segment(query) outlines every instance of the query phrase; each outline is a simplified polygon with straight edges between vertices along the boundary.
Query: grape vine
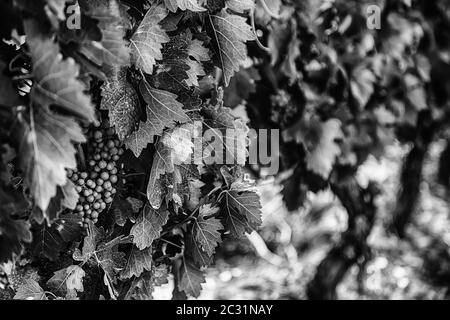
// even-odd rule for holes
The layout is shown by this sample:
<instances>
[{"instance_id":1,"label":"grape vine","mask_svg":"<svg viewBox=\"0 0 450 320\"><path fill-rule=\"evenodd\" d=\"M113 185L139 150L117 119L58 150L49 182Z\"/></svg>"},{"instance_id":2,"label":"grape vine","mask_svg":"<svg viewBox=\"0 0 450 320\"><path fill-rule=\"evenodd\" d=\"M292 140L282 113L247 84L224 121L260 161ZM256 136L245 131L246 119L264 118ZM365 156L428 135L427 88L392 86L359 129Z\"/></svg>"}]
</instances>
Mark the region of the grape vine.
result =
<instances>
[{"instance_id":1,"label":"grape vine","mask_svg":"<svg viewBox=\"0 0 450 320\"><path fill-rule=\"evenodd\" d=\"M248 155L249 145L236 138L232 147L216 138L214 143L224 144L226 157L234 155L232 163L210 162L204 152L199 163L194 140L200 137L200 148L207 151L214 142L204 136L222 137L228 130L275 129L280 131L279 150L280 166L277 178L283 186L282 194L287 208L293 212L302 205L307 193L330 188L348 212L348 229L318 267L316 276L309 285L308 293L311 299L336 298L336 286L352 266L370 258L369 237L377 211L375 200L379 190L373 182L361 186L356 177L359 166L371 156L380 157L395 140L413 145L405 162L400 200L393 215L392 230L403 237L418 197L423 158L434 136L443 135L449 123L449 11L445 1L405 1L183 0L3 0L0 5L0 89L0 264L0 287L13 299L151 299L154 288L174 279L174 298L199 297L205 279L205 269L213 263L216 251L227 238L243 238L262 224L261 204L255 183L248 176L260 181L268 176L265 164L242 165L237 154ZM371 3L381 7L381 30L368 29L366 9ZM79 28L69 28L67 7L74 4L80 7ZM441 165L441 180L448 185L448 171Z\"/></svg>"}]
</instances>

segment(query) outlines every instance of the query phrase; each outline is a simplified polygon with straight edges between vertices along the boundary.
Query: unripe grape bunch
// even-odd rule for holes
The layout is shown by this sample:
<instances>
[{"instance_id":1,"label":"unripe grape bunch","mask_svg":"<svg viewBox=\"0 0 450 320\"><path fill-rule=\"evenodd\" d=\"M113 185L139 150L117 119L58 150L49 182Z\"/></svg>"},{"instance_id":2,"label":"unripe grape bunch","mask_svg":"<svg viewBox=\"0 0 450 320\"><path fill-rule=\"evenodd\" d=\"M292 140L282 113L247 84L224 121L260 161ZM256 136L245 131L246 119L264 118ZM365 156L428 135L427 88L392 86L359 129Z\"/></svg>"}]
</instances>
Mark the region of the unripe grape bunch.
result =
<instances>
[{"instance_id":1,"label":"unripe grape bunch","mask_svg":"<svg viewBox=\"0 0 450 320\"><path fill-rule=\"evenodd\" d=\"M89 142L86 147L85 160L85 169L80 168L68 171L68 176L75 185L80 198L74 211L81 215L84 227L87 228L89 221L97 224L99 216L112 202L116 191L115 187L118 181L119 168L117 166L117 162L124 151L119 140L116 135L114 128L109 127L108 123L104 123L103 125L88 131L87 136Z\"/></svg>"},{"instance_id":2,"label":"unripe grape bunch","mask_svg":"<svg viewBox=\"0 0 450 320\"><path fill-rule=\"evenodd\" d=\"M272 106L272 110L271 119L274 123L278 123L282 127L289 125L290 120L294 117L298 110L292 102L289 94L284 90L279 90L278 92L270 97Z\"/></svg>"}]
</instances>

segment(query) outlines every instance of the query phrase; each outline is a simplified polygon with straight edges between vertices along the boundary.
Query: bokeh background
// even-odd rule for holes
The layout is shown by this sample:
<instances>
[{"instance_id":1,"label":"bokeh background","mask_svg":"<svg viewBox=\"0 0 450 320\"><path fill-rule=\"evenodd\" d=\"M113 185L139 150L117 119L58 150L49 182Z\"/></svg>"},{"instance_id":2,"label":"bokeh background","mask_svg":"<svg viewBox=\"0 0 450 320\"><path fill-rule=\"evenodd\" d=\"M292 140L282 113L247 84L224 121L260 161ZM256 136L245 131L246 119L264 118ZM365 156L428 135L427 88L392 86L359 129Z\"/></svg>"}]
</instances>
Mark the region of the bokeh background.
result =
<instances>
[{"instance_id":1,"label":"bokeh background","mask_svg":"<svg viewBox=\"0 0 450 320\"><path fill-rule=\"evenodd\" d=\"M438 157L445 146L444 139L433 142L426 158L420 199L407 230L408 237L402 240L389 230L399 185L399 174L404 158L410 147L396 144L388 148L386 155L379 160L371 157L358 170L358 181L363 186L370 180L378 182L382 189L376 200L378 210L375 225L368 240L371 251L370 260L364 265L354 265L337 287L338 299L444 299L450 297L450 255L448 250L450 243L449 195L445 188L437 184ZM207 276L200 299L307 299L307 286L314 276L318 265L333 246L337 244L343 231L347 228L347 214L337 198L329 190L308 194L306 205L294 212L287 212L279 191L281 187L273 179L259 183L259 190L262 196L264 221L259 232L252 234L247 241L227 241L218 254L215 265L208 269ZM172 280L168 284L156 289L155 299L171 299L173 284Z\"/></svg>"}]
</instances>

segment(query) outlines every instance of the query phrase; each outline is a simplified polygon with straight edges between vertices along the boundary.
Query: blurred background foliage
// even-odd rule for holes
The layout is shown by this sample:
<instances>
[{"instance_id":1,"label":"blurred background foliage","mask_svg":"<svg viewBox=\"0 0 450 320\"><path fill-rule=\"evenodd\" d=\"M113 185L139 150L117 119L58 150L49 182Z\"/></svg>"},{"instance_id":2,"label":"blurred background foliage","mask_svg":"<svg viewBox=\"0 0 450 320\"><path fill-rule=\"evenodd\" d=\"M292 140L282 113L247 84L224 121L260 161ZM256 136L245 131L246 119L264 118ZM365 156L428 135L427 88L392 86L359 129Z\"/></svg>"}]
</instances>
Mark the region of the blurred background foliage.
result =
<instances>
[{"instance_id":1,"label":"blurred background foliage","mask_svg":"<svg viewBox=\"0 0 450 320\"><path fill-rule=\"evenodd\" d=\"M254 166L249 169L258 181L263 204L264 224L260 231L249 236L247 242L228 240L220 251L215 267L210 270L201 298L214 299L441 299L450 297L450 225L449 214L450 156L449 140L450 54L450 3L443 1L414 0L316 1L259 1L255 13L256 26L262 36L260 45L250 45L248 65L237 74L225 90L224 104L234 109L235 114L247 119L253 128L276 128L283 131L280 149L281 174L274 178L265 176L263 167ZM371 12L366 11L371 4L379 8L380 28L372 30L366 25ZM268 46L268 53L261 54L261 46ZM165 291L163 287L158 293L164 298Z\"/></svg>"},{"instance_id":2,"label":"blurred background foliage","mask_svg":"<svg viewBox=\"0 0 450 320\"><path fill-rule=\"evenodd\" d=\"M353 266L337 287L337 299L448 299L450 292L450 228L448 191L437 183L438 157L444 146L443 139L433 142L426 159L424 180L421 184L421 196L408 230L408 239L402 239L386 231L391 221L391 213L395 207L399 185L399 171L408 147L397 144L389 148L381 160L370 157L358 170L358 179L363 185L370 179L381 183L382 191L377 200L378 212L375 224L368 241L371 251L370 260L363 264ZM215 264L208 272L201 299L307 299L308 284L314 277L317 267L330 249L339 242L342 233L347 228L347 214L338 199L328 190L315 193L309 193L303 207L295 212L289 212L283 203L277 184L270 180L260 185L263 204L264 222L259 234L271 254L262 254L254 247L260 245L260 241L227 241L219 253ZM172 287L170 283L156 290L155 298L170 299Z\"/></svg>"}]
</instances>

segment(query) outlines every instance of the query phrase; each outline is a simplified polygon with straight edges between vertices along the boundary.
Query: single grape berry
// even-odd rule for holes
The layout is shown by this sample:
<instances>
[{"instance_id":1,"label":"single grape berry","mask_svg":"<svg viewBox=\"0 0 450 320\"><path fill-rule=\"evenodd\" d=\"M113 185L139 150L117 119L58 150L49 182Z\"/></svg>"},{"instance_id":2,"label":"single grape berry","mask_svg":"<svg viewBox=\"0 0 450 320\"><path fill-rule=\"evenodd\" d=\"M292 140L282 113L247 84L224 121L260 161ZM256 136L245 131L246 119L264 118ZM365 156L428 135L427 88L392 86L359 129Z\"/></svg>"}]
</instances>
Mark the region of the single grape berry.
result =
<instances>
[{"instance_id":1,"label":"single grape berry","mask_svg":"<svg viewBox=\"0 0 450 320\"><path fill-rule=\"evenodd\" d=\"M109 191L112 189L112 185L110 181L106 181L103 185L104 189L105 189Z\"/></svg>"},{"instance_id":2,"label":"single grape berry","mask_svg":"<svg viewBox=\"0 0 450 320\"><path fill-rule=\"evenodd\" d=\"M108 173L109 172L103 171L105 172L102 172L100 176L102 180L103 179L105 181L107 181L110 177Z\"/></svg>"},{"instance_id":3,"label":"single grape berry","mask_svg":"<svg viewBox=\"0 0 450 320\"><path fill-rule=\"evenodd\" d=\"M103 136L101 131L97 130L94 132L94 139L98 141L102 139L102 135Z\"/></svg>"}]
</instances>

